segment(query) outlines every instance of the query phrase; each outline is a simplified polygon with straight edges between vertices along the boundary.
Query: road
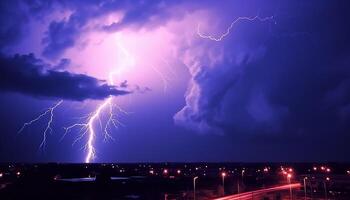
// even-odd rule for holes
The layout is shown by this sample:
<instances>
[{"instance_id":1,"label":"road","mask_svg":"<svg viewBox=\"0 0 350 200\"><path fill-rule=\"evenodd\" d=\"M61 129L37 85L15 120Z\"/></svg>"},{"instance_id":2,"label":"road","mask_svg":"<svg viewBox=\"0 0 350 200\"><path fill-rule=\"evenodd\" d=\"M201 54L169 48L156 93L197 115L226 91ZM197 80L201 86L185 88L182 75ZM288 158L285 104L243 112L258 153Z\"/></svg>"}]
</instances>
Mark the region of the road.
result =
<instances>
[{"instance_id":1,"label":"road","mask_svg":"<svg viewBox=\"0 0 350 200\"><path fill-rule=\"evenodd\" d=\"M261 195L272 192L287 190L291 189L290 188L294 189L302 187L300 183L296 183L294 184L290 184L278 186L262 189L257 190L238 194L231 195L215 199L216 200L250 200L254 198L254 197L256 198Z\"/></svg>"}]
</instances>

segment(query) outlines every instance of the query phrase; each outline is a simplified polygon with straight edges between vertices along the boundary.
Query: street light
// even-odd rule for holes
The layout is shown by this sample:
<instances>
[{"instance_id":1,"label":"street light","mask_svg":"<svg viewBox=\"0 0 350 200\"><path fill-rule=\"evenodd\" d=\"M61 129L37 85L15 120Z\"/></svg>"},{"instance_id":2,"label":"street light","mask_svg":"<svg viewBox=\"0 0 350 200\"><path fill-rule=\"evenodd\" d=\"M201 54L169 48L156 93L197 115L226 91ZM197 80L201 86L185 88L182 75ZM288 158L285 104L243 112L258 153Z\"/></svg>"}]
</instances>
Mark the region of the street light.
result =
<instances>
[{"instance_id":1,"label":"street light","mask_svg":"<svg viewBox=\"0 0 350 200\"><path fill-rule=\"evenodd\" d=\"M245 172L244 168L241 172L241 177L242 185L244 185L243 181L243 177Z\"/></svg>"},{"instance_id":2,"label":"street light","mask_svg":"<svg viewBox=\"0 0 350 200\"><path fill-rule=\"evenodd\" d=\"M308 177L304 177L303 179L304 185L304 199L306 200L306 179L308 179Z\"/></svg>"},{"instance_id":3,"label":"street light","mask_svg":"<svg viewBox=\"0 0 350 200\"><path fill-rule=\"evenodd\" d=\"M292 193L291 180L292 175L291 174L287 174L288 184L289 182L290 195L290 199L292 200Z\"/></svg>"},{"instance_id":4,"label":"street light","mask_svg":"<svg viewBox=\"0 0 350 200\"><path fill-rule=\"evenodd\" d=\"M198 179L198 176L197 176L193 178L193 199L195 200L196 198L196 190L195 192L196 186L196 179Z\"/></svg>"},{"instance_id":5,"label":"street light","mask_svg":"<svg viewBox=\"0 0 350 200\"><path fill-rule=\"evenodd\" d=\"M225 194L225 189L224 182L226 174L225 172L222 172L221 177L222 175L222 179L223 191L223 197Z\"/></svg>"},{"instance_id":6,"label":"street light","mask_svg":"<svg viewBox=\"0 0 350 200\"><path fill-rule=\"evenodd\" d=\"M326 177L326 181L322 181L324 182L322 183L324 184L325 196L325 200L329 199L328 198L327 193L327 188L326 183L327 180L328 181L331 179L328 177Z\"/></svg>"}]
</instances>

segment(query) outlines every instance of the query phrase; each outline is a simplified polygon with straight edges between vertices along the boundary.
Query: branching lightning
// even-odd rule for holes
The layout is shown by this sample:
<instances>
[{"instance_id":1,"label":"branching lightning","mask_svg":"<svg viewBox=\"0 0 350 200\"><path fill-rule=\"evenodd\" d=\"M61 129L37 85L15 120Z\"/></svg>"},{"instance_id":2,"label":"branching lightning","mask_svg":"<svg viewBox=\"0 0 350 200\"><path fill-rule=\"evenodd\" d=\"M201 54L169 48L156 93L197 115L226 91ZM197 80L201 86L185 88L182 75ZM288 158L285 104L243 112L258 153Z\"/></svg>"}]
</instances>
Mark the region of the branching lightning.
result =
<instances>
[{"instance_id":1,"label":"branching lightning","mask_svg":"<svg viewBox=\"0 0 350 200\"><path fill-rule=\"evenodd\" d=\"M102 123L100 119L101 113L109 106L109 110L108 114L109 116L104 128L103 129L104 141L109 139L114 140L109 131L110 127L118 128L122 123L116 119L116 115L114 111L115 107L119 109L117 110L125 114L128 114L126 112L112 102L113 98L111 95L105 101L97 107L97 109L88 115L85 123L77 123L65 128L65 135L73 129L76 128L80 128L79 132L80 136L73 142L73 144L84 137L88 133L88 139L84 147L88 150L85 158L85 162L89 163L96 157L96 153L94 145L94 141L96 137L96 133L94 124L98 121L102 127ZM130 55L126 49L122 46L119 41L118 46L119 50L122 52L123 56L122 55L123 60L118 69L109 73L108 78L108 84L114 85L114 76L120 75L122 71L129 66L134 65L134 59Z\"/></svg>"},{"instance_id":2,"label":"branching lightning","mask_svg":"<svg viewBox=\"0 0 350 200\"><path fill-rule=\"evenodd\" d=\"M124 126L117 118L117 113L129 114L113 103L113 96L110 96L100 104L99 104L95 110L86 116L85 116L80 119L84 122L74 124L64 128L65 131L63 137L74 129L78 129L79 136L73 141L73 145L77 142L87 136L87 140L84 146L87 152L85 158L85 162L89 163L96 158L96 149L94 145L96 137L96 133L95 126L97 122L100 126L102 134L103 132L104 141L111 140L115 140L110 133L111 128L117 128L120 126ZM58 101L58 102L34 119L25 123L19 131L19 133L29 126L35 123L44 117L49 116L46 126L43 133L43 138L39 148L45 147L47 135L52 132L51 126L53 121L55 109L64 101L62 100ZM202 38L218 42L221 41L230 34L232 28L238 23L242 21L253 21L257 20L261 22L273 19L274 16L262 18L258 16L253 17L239 17L233 21L223 34L218 36L206 35L200 31L200 25L197 26L197 34ZM108 85L116 85L114 80L115 76L119 76L127 67L134 65L134 60L130 55L126 49L122 46L119 40L118 45L119 50L122 54L121 59L122 60L117 69L112 71L108 75ZM159 75L163 83L163 89L166 93L170 79L169 76L163 73L155 67L151 66L155 73ZM108 117L103 127L101 117L103 112L107 113ZM165 60L162 61L169 65ZM175 74L171 71L173 76Z\"/></svg>"},{"instance_id":3,"label":"branching lightning","mask_svg":"<svg viewBox=\"0 0 350 200\"><path fill-rule=\"evenodd\" d=\"M236 24L240 22L241 21L253 21L258 20L262 22L273 19L273 16L262 18L258 16L253 16L255 17L239 17L234 20L227 29L226 32L225 32L219 36L206 35L202 33L201 34L200 28L200 24L198 24L197 29L197 33L199 36L200 37L204 39L207 39L218 42L223 40L225 37L229 35L231 30L234 26Z\"/></svg>"},{"instance_id":4,"label":"branching lightning","mask_svg":"<svg viewBox=\"0 0 350 200\"><path fill-rule=\"evenodd\" d=\"M49 119L46 125L46 127L43 133L43 138L41 143L39 147L40 148L44 148L46 144L46 142L47 134L52 132L52 130L51 126L53 121L54 114L54 110L64 101L62 100L59 101L51 107L49 108L44 112L34 119L28 122L24 123L24 124L20 130L17 132L20 133L27 127L38 121L44 117L48 115L49 115Z\"/></svg>"},{"instance_id":5,"label":"branching lightning","mask_svg":"<svg viewBox=\"0 0 350 200\"><path fill-rule=\"evenodd\" d=\"M113 103L113 96L109 96L100 104L99 104L95 110L86 116L80 118L80 122L64 128L65 131L63 137L74 129L77 129L79 136L73 141L73 145L84 138L88 137L84 146L86 150L85 162L88 163L92 162L96 156L96 150L95 146L96 132L95 127L97 122L99 124L103 135L104 141L111 140L115 140L110 133L112 128L117 128L125 125L119 121L116 113L129 114ZM41 148L45 147L47 135L52 132L52 125L55 109L62 104L63 100L61 100L31 121L25 123L18 132L22 132L23 130L47 116L49 117L44 130L41 143L39 147ZM135 64L133 58L123 46L119 40L118 42L118 47L119 51L122 55L120 57L121 62L119 64L117 69L113 70L108 73L108 85L115 85L114 78L120 75L127 68ZM234 20L226 30L224 33L218 36L206 35L200 31L200 25L197 26L197 33L199 37L217 42L221 41L230 34L232 28L238 23L242 21L249 21L251 22L257 20L261 22L272 20L273 16L262 18L258 16L252 17L239 17ZM165 74L160 70L153 66L150 66L161 79L163 83L163 89L165 93L168 87L168 83L173 75L174 77L176 73L170 70L171 74ZM101 116L104 111L108 116L103 127ZM163 62L165 63L172 69L167 61L163 58Z\"/></svg>"},{"instance_id":6,"label":"branching lightning","mask_svg":"<svg viewBox=\"0 0 350 200\"><path fill-rule=\"evenodd\" d=\"M96 136L96 132L94 126L96 122L99 122L102 132L104 136L104 141L111 140L115 140L109 132L111 128L117 128L120 126L124 126L124 124L117 120L117 116L116 112L126 114L130 114L113 103L113 96L111 95L106 99L91 113L78 119L82 120L86 122L80 123L76 123L70 126L64 128L65 132L62 138L69 132L74 129L79 128L79 136L73 141L73 145L80 140L85 136L88 135L87 141L84 147L87 151L85 162L89 163L96 157L96 153L94 143ZM53 121L54 115L54 110L64 101L62 100L58 101L58 102L34 119L28 122L27 121L17 133L21 133L24 129L38 121L44 117L48 115L49 119L46 125L46 127L43 133L43 138L39 148L45 147L46 143L47 134L53 131L51 127ZM114 78L115 76L119 76L123 70L129 66L134 65L134 59L130 55L126 49L122 46L120 41L118 41L118 45L119 51L122 55L120 56L121 62L116 70L111 71L108 75L108 85L115 85ZM102 125L101 113L108 108L109 107L107 114L108 114L108 118L103 129Z\"/></svg>"}]
</instances>

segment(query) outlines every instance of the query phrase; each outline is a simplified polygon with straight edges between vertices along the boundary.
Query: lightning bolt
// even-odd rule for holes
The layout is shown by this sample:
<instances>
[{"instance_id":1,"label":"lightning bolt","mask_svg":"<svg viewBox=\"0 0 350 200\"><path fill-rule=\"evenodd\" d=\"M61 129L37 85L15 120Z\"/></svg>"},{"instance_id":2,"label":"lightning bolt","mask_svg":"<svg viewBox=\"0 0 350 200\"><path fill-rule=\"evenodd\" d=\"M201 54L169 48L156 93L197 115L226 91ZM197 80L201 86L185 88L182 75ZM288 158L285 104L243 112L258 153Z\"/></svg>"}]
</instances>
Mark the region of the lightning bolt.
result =
<instances>
[{"instance_id":1,"label":"lightning bolt","mask_svg":"<svg viewBox=\"0 0 350 200\"><path fill-rule=\"evenodd\" d=\"M53 120L54 114L54 110L64 101L62 100L59 101L51 107L50 107L44 112L32 120L28 122L24 123L24 124L20 130L17 132L20 133L27 127L38 121L44 117L48 115L49 115L49 119L46 125L46 128L44 129L42 142L41 143L39 147L40 148L44 148L46 144L46 142L47 134L52 132L52 128L51 127Z\"/></svg>"},{"instance_id":2,"label":"lightning bolt","mask_svg":"<svg viewBox=\"0 0 350 200\"><path fill-rule=\"evenodd\" d=\"M158 75L161 80L163 84L163 92L166 93L170 82L174 79L172 78L177 76L176 73L170 64L166 59L162 58L161 57L161 61L165 64L167 73L163 73L163 71L159 70L155 65L151 65L150 68Z\"/></svg>"},{"instance_id":3,"label":"lightning bolt","mask_svg":"<svg viewBox=\"0 0 350 200\"><path fill-rule=\"evenodd\" d=\"M197 28L197 32L198 36L204 39L207 39L218 42L223 40L225 37L229 35L231 30L235 25L236 24L242 21L253 21L257 20L261 22L262 22L274 19L273 18L273 16L262 18L258 16L253 16L255 17L239 17L234 20L226 30L226 32L225 32L219 36L216 37L211 35L206 35L202 33L201 34L200 28L200 24L198 24Z\"/></svg>"},{"instance_id":4,"label":"lightning bolt","mask_svg":"<svg viewBox=\"0 0 350 200\"><path fill-rule=\"evenodd\" d=\"M120 113L129 114L113 103L113 96L110 96L100 104L99 104L95 110L83 118L84 122L80 123L76 123L63 129L65 130L63 137L74 129L79 128L79 136L74 140L73 144L87 136L87 140L84 146L87 151L85 158L85 163L90 163L96 158L96 149L94 145L96 137L96 133L95 126L98 121L99 123L104 137L104 141L110 140L114 140L110 132L110 128L117 128L120 126L124 126L118 119L115 110L117 109ZM37 122L46 116L49 116L46 126L43 133L43 138L39 147L41 148L45 147L47 135L52 132L51 126L53 121L55 109L62 104L63 100L60 100L55 104L37 117L30 121L25 123L17 133L20 133L29 126ZM242 21L253 21L257 20L261 22L272 20L274 16L262 18L258 16L252 17L238 17L233 21L223 34L216 36L203 34L200 30L200 23L197 27L197 33L199 37L217 42L221 41L230 34L232 28L238 23ZM109 72L108 77L108 85L115 85L114 78L115 76L119 76L127 67L134 65L134 60L127 50L123 47L121 42L118 42L118 46L119 50L123 55L122 63L119 65L118 69ZM168 85L169 77L153 66L152 69L162 78L164 92L166 92ZM102 128L101 116L104 111L109 115L104 128Z\"/></svg>"},{"instance_id":5,"label":"lightning bolt","mask_svg":"<svg viewBox=\"0 0 350 200\"><path fill-rule=\"evenodd\" d=\"M168 86L168 84L170 80L170 78L160 71L160 70L153 66L150 66L153 70L160 78L162 80L163 86L163 92L166 93Z\"/></svg>"},{"instance_id":6,"label":"lightning bolt","mask_svg":"<svg viewBox=\"0 0 350 200\"><path fill-rule=\"evenodd\" d=\"M72 125L65 128L64 136L74 128L80 128L79 132L80 136L73 142L73 144L84 137L88 133L88 138L86 143L84 147L88 150L85 159L85 163L90 163L96 156L96 152L95 148L94 143L96 137L96 133L94 125L97 121L102 124L100 119L101 113L109 107L109 111L108 114L109 116L104 128L103 133L104 137L104 141L109 139L114 140L109 132L110 126L117 128L123 124L116 119L116 114L113 113L116 107L119 111L125 114L129 114L128 113L112 103L113 97L109 96L106 100L96 108L96 110L91 113L86 117L87 119L85 123L77 123ZM118 42L118 49L122 52L123 56L123 62L119 67L119 68L115 70L110 72L108 76L108 84L114 85L114 77L121 74L128 66L134 65L134 59L130 55L126 49L121 45L121 42Z\"/></svg>"}]
</instances>

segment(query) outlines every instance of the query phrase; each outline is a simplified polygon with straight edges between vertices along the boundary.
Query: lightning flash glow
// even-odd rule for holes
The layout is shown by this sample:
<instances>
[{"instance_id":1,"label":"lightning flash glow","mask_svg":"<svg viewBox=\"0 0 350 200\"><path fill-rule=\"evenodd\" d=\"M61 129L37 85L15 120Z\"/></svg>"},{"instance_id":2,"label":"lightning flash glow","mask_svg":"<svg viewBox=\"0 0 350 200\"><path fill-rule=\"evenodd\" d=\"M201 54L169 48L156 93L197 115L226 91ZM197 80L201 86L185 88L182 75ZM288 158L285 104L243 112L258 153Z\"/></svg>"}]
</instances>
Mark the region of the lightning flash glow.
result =
<instances>
[{"instance_id":1,"label":"lightning flash glow","mask_svg":"<svg viewBox=\"0 0 350 200\"><path fill-rule=\"evenodd\" d=\"M99 105L95 111L89 114L87 118L86 123L77 123L65 128L65 135L74 128L80 127L79 133L81 134L73 144L87 134L88 134L88 139L85 145L87 152L85 159L85 163L89 163L96 157L94 142L96 136L96 132L94 126L98 119L101 125L102 124L100 118L101 112L109 106L109 116L107 121L103 132L104 136L104 140L110 139L114 140L108 130L110 126L117 128L118 126L123 124L116 119L114 112L114 108L118 108L120 112L127 114L128 113L112 103L113 97L109 96L103 103ZM117 41L119 50L123 54L119 57L122 61L116 70L112 71L108 74L108 84L115 85L114 78L116 76L118 76L127 68L134 65L134 59L130 55L127 50L123 47L120 41Z\"/></svg>"},{"instance_id":2,"label":"lightning flash glow","mask_svg":"<svg viewBox=\"0 0 350 200\"><path fill-rule=\"evenodd\" d=\"M150 66L153 70L160 78L162 80L163 86L163 92L166 93L170 79L170 78L155 67L154 66Z\"/></svg>"},{"instance_id":3,"label":"lightning flash glow","mask_svg":"<svg viewBox=\"0 0 350 200\"><path fill-rule=\"evenodd\" d=\"M109 139L114 140L109 131L111 126L116 128L123 124L116 119L115 109L116 110L121 113L128 114L128 113L113 103L113 96L109 96L108 98L103 101L103 103L98 106L95 111L94 111L85 117L81 117L86 121L83 123L77 123L65 128L64 136L74 128L80 128L79 131L80 136L72 143L74 144L81 139L86 135L88 135L87 141L84 146L87 151L85 158L85 162L89 163L96 157L96 153L94 143L96 136L95 125L98 120L102 128L101 113L109 107L108 112L109 117L105 124L103 131L104 139L105 141ZM108 75L108 85L116 85L114 80L115 76L119 76L125 69L133 65L134 65L134 59L130 55L127 50L123 47L120 40L117 40L119 52L122 54L118 57L121 61L119 64L117 69L111 71ZM43 138L39 148L45 147L47 134L52 131L51 125L53 120L54 114L54 110L64 101L61 100L53 106L49 108L43 113L36 118L28 122L26 122L18 132L22 132L26 127L31 125L47 115L49 115L49 120L43 133Z\"/></svg>"},{"instance_id":4,"label":"lightning flash glow","mask_svg":"<svg viewBox=\"0 0 350 200\"><path fill-rule=\"evenodd\" d=\"M96 158L96 152L95 141L97 137L95 127L99 122L105 141L110 139L114 140L110 132L110 128L117 128L124 125L117 119L117 113L129 114L113 103L113 96L108 96L102 103L98 105L96 109L85 117L80 118L82 122L76 123L64 128L65 131L63 137L70 132L77 129L79 136L74 140L73 144L82 139L87 137L84 147L86 150L85 163L90 163ZM120 79L120 75L127 69L134 65L135 65L135 60L123 46L119 36L117 34L117 42L119 57L118 65L108 73L108 85L116 85L115 78ZM206 35L200 31L200 25L197 26L197 33L199 37L217 42L222 41L225 37L229 35L234 25L242 21L247 21L251 22L255 20L262 22L273 19L274 16L262 18L258 16L253 17L239 17L233 21L224 33L218 36ZM53 121L54 111L64 100L61 100L41 114L36 118L24 124L18 132L22 132L27 127L38 121L48 115L49 117L46 127L43 133L43 138L39 148L45 147L47 134L53 131L51 127ZM164 93L167 91L168 83L175 74L172 70L169 70L172 75L164 73L153 65L149 67L162 79ZM101 118L104 112L108 114L108 119L106 120L104 128L102 128L102 122ZM163 58L163 62L171 69L170 64Z\"/></svg>"}]
</instances>

